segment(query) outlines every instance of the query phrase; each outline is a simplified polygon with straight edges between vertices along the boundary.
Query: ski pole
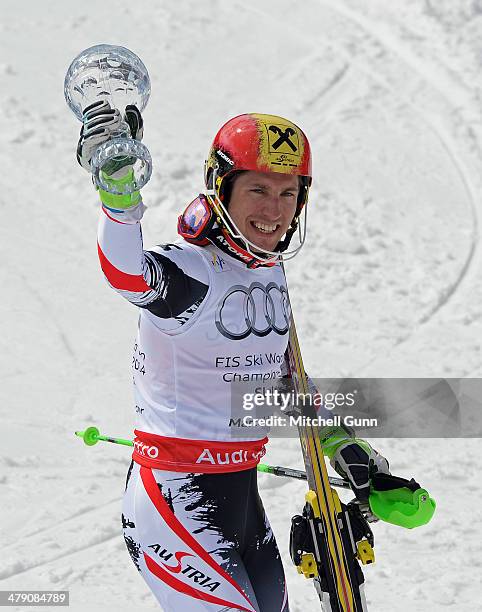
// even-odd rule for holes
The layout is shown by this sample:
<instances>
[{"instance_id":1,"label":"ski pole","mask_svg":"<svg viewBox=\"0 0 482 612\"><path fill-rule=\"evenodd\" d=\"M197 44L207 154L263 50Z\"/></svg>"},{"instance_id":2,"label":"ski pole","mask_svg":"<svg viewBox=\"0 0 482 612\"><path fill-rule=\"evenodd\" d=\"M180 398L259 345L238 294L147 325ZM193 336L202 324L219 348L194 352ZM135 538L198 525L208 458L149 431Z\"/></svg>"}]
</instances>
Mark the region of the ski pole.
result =
<instances>
[{"instance_id":1,"label":"ski pole","mask_svg":"<svg viewBox=\"0 0 482 612\"><path fill-rule=\"evenodd\" d=\"M374 514L386 522L390 522L396 525L411 528L425 524L429 522L435 510L436 505L425 489L421 489L419 483L390 475L379 474L372 477L378 481L382 481L377 489L372 490L370 497L370 506ZM96 427L92 426L83 431L76 431L75 435L81 437L86 445L92 446L101 441L133 447L133 440L101 435ZM258 471L279 476L303 480L307 479L305 472L297 469L280 466L273 466L259 462L257 466ZM350 484L346 479L329 476L329 482L331 486L350 489Z\"/></svg>"},{"instance_id":2,"label":"ski pole","mask_svg":"<svg viewBox=\"0 0 482 612\"><path fill-rule=\"evenodd\" d=\"M279 466L273 466L262 463L257 464L257 470L261 472L268 473L278 476L287 477L303 480L307 480L306 472L296 469ZM350 488L349 482L343 478L329 477L330 485L342 488Z\"/></svg>"},{"instance_id":3,"label":"ski pole","mask_svg":"<svg viewBox=\"0 0 482 612\"><path fill-rule=\"evenodd\" d=\"M81 437L86 445L91 446L95 445L99 441L104 441L116 444L124 445L129 446L133 446L133 442L130 440L108 436L101 435L98 429L92 426L83 431L74 431L75 435Z\"/></svg>"},{"instance_id":4,"label":"ski pole","mask_svg":"<svg viewBox=\"0 0 482 612\"><path fill-rule=\"evenodd\" d=\"M134 446L131 440L102 435L96 427L89 427L83 431L76 431L75 434L83 439L85 444L89 446L94 446L97 442L102 441L128 446ZM259 462L256 469L260 472L272 474L274 475L302 480L306 480L306 472L299 470L281 466L273 466ZM341 478L329 477L330 485L344 488L350 488L349 482Z\"/></svg>"}]
</instances>

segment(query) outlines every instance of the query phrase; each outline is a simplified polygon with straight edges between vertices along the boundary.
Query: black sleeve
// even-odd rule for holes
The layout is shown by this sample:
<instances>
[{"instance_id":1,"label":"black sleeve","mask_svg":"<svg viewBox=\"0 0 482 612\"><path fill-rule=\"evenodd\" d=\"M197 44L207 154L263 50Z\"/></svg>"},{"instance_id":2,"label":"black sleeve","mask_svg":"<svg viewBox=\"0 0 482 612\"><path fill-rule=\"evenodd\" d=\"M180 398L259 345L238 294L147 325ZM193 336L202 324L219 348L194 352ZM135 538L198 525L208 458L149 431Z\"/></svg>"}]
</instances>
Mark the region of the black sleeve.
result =
<instances>
[{"instance_id":1,"label":"black sleeve","mask_svg":"<svg viewBox=\"0 0 482 612\"><path fill-rule=\"evenodd\" d=\"M162 278L158 279L161 289L159 295L150 303L138 306L146 309L160 318L175 318L179 319L186 318L195 311L204 299L208 290L208 286L187 274L170 259L163 255L154 251L146 251L147 261L151 260L151 277L160 274ZM180 316L185 312L185 317Z\"/></svg>"}]
</instances>

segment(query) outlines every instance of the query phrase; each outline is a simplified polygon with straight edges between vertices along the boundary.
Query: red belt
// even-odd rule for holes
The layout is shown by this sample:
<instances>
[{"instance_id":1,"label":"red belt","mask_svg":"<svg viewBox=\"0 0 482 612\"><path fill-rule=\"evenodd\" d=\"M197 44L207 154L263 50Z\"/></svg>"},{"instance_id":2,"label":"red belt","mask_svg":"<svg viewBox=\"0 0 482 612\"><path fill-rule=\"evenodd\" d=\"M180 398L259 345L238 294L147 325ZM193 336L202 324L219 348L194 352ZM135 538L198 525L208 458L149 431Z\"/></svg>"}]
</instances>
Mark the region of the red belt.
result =
<instances>
[{"instance_id":1,"label":"red belt","mask_svg":"<svg viewBox=\"0 0 482 612\"><path fill-rule=\"evenodd\" d=\"M254 468L266 452L265 445L269 439L266 437L260 440L231 442L195 440L160 436L155 434L134 430L136 436L134 440L134 449L132 457L135 462L146 467L171 471L201 473L218 473L239 471Z\"/></svg>"}]
</instances>

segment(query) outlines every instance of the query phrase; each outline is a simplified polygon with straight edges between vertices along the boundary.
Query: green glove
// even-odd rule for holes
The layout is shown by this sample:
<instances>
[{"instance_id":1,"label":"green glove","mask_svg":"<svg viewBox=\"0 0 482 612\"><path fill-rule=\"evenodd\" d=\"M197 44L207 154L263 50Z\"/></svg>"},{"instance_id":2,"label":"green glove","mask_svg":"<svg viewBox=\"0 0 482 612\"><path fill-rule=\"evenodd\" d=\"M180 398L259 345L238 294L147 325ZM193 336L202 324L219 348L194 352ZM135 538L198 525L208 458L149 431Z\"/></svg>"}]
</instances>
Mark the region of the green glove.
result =
<instances>
[{"instance_id":1,"label":"green glove","mask_svg":"<svg viewBox=\"0 0 482 612\"><path fill-rule=\"evenodd\" d=\"M135 191L131 193L122 195L118 195L99 189L100 198L104 206L115 212L127 210L134 207L141 202L141 196L140 191ZM103 173L103 177L107 183L116 187L119 189L134 181L134 172L131 166L127 166L115 172L113 175L107 175Z\"/></svg>"}]
</instances>

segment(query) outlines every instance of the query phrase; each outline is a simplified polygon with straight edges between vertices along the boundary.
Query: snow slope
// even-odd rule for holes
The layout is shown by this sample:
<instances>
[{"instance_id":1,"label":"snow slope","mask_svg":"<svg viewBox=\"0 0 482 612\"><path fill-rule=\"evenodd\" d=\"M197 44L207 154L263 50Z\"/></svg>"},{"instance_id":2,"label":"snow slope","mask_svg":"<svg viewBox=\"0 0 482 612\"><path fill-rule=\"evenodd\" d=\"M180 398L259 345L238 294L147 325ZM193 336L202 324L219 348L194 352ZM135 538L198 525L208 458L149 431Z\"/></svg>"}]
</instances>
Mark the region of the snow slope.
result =
<instances>
[{"instance_id":1,"label":"snow slope","mask_svg":"<svg viewBox=\"0 0 482 612\"><path fill-rule=\"evenodd\" d=\"M63 101L63 76L72 58L82 49L101 42L125 45L139 54L151 72L152 96L145 113L146 137L155 164L154 177L143 193L148 208L142 228L146 245L173 240L178 211L202 189L202 164L213 135L226 118L253 110L288 116L303 127L313 142L315 175L309 211L310 233L303 253L286 266L306 367L312 376L481 376L482 312L480 221L482 186L482 4L472 0L305 0L302 4L279 0L151 2L24 2L3 1L0 28L1 217L0 232L1 332L0 561L0 589L70 589L71 610L155 610L157 604L135 569L124 547L119 516L129 451L105 444L89 450L71 433L92 423L112 435L131 435L130 351L135 333L136 311L106 287L98 267L95 241L98 206L89 178L74 161L79 125ZM379 524L375 525L377 564L365 570L370 611L472 610L481 606L480 440L419 440L375 440L396 474L419 478L439 503L434 523L414 533ZM312 586L297 575L288 557L289 517L301 510L305 485L262 475L260 481L266 508L283 554L293 612L320 609ZM301 454L296 440L271 440L266 461L301 468Z\"/></svg>"}]
</instances>

